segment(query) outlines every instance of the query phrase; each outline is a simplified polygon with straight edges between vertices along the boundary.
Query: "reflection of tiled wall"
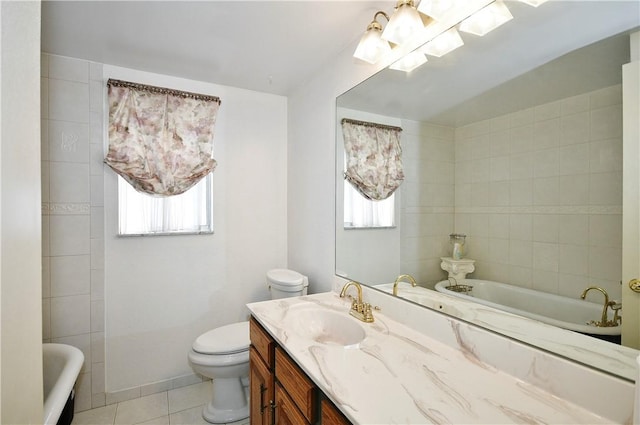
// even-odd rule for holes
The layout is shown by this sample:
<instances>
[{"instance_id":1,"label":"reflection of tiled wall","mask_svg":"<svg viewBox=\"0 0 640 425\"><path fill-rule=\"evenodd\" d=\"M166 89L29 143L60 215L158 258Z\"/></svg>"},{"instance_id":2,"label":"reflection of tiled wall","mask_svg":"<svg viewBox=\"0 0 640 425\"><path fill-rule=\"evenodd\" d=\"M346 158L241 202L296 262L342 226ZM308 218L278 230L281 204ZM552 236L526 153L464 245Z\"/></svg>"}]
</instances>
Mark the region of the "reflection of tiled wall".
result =
<instances>
[{"instance_id":1,"label":"reflection of tiled wall","mask_svg":"<svg viewBox=\"0 0 640 425\"><path fill-rule=\"evenodd\" d=\"M403 164L405 173L405 180L402 185L401 254L401 273L410 273L421 285L428 286L440 280L445 276L440 267L440 257L450 255L449 235L454 229L454 128L409 121L402 121Z\"/></svg>"},{"instance_id":2,"label":"reflection of tiled wall","mask_svg":"<svg viewBox=\"0 0 640 425\"><path fill-rule=\"evenodd\" d=\"M610 87L456 129L456 187L456 231L468 234L468 256L477 260L474 277L510 283L575 297L588 285L602 286L616 298L620 298L622 221L622 106L621 85Z\"/></svg>"},{"instance_id":3,"label":"reflection of tiled wall","mask_svg":"<svg viewBox=\"0 0 640 425\"><path fill-rule=\"evenodd\" d=\"M103 91L102 82L102 65L43 53L41 70L42 82L42 197L43 243L43 341L71 344L81 349L85 356L85 362L77 383L75 404L76 412L105 405L104 366L104 271L102 132Z\"/></svg>"}]
</instances>

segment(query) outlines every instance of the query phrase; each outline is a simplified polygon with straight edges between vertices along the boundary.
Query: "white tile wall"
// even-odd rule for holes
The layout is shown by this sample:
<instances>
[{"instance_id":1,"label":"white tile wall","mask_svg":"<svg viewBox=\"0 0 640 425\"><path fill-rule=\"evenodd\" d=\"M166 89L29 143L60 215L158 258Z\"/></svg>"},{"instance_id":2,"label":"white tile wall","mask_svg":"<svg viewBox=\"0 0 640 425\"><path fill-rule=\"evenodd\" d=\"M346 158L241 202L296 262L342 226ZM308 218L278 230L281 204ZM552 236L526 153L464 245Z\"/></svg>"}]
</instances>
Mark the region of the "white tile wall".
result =
<instances>
[{"instance_id":1,"label":"white tile wall","mask_svg":"<svg viewBox=\"0 0 640 425\"><path fill-rule=\"evenodd\" d=\"M468 234L467 245L468 256L477 260L474 277L497 279L546 291L577 297L586 286L596 284L606 288L614 298L620 298L622 170L622 105L621 86L617 85L455 129L455 231ZM489 213L488 234L477 222L477 218Z\"/></svg>"},{"instance_id":2,"label":"white tile wall","mask_svg":"<svg viewBox=\"0 0 640 425\"><path fill-rule=\"evenodd\" d=\"M42 54L42 130L43 234L43 340L73 345L81 349L85 356L85 362L76 387L76 412L105 405L104 352L104 235L102 173L102 114L103 108L102 65L72 58Z\"/></svg>"},{"instance_id":3,"label":"white tile wall","mask_svg":"<svg viewBox=\"0 0 640 425\"><path fill-rule=\"evenodd\" d=\"M440 257L445 256L449 250L449 235L453 230L453 208L456 201L456 194L454 190L454 180L459 177L470 184L473 180L472 172L466 173L464 177L456 176L454 157L454 133L452 128L408 121L404 121L402 139L403 149L406 158L411 158L404 162L405 172L405 181L402 186L401 213L401 273L410 273L422 285L434 284L445 276L440 267ZM475 177L482 180L488 188L489 178L489 166L485 175ZM490 151L489 138L484 142L484 148Z\"/></svg>"}]
</instances>

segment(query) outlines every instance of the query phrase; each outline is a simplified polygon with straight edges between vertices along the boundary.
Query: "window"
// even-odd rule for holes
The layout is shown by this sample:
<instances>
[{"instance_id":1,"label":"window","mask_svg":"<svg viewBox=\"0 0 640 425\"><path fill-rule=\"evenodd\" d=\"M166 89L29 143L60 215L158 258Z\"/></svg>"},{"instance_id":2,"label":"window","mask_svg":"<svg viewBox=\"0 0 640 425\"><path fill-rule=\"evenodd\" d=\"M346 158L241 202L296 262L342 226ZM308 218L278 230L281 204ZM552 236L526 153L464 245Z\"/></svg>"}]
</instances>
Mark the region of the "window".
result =
<instances>
[{"instance_id":1,"label":"window","mask_svg":"<svg viewBox=\"0 0 640 425\"><path fill-rule=\"evenodd\" d=\"M394 193L386 199L381 201L372 201L367 199L358 192L346 179L344 182L344 228L378 228L391 227L395 226L395 219L394 215L395 209Z\"/></svg>"},{"instance_id":2,"label":"window","mask_svg":"<svg viewBox=\"0 0 640 425\"><path fill-rule=\"evenodd\" d=\"M119 175L118 182L119 235L161 235L213 233L212 208L212 174L210 173L194 186L182 194L168 197L156 197L138 192Z\"/></svg>"}]
</instances>

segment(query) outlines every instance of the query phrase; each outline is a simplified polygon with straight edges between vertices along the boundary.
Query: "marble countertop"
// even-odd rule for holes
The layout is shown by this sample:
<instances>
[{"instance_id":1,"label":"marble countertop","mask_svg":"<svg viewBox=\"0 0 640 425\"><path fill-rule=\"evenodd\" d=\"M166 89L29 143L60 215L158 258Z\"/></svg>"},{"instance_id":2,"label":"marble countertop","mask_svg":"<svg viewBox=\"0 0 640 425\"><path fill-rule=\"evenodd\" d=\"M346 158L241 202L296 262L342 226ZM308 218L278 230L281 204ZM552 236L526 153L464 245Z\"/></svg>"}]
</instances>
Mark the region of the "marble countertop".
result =
<instances>
[{"instance_id":1,"label":"marble countertop","mask_svg":"<svg viewBox=\"0 0 640 425\"><path fill-rule=\"evenodd\" d=\"M567 424L571 423L594 424L612 422L575 404L557 397L536 386L516 378L480 361L462 335L457 337L457 348L447 345L387 317L383 312L374 311L375 323L363 323L348 315L350 302L331 292L307 296L252 303L247 306L254 316L318 386L354 424L394 424L460 423L471 424L528 423ZM345 347L315 341L292 326L295 310L308 307L323 309L341 314L360 325L365 333L365 338L357 344Z\"/></svg>"}]
</instances>

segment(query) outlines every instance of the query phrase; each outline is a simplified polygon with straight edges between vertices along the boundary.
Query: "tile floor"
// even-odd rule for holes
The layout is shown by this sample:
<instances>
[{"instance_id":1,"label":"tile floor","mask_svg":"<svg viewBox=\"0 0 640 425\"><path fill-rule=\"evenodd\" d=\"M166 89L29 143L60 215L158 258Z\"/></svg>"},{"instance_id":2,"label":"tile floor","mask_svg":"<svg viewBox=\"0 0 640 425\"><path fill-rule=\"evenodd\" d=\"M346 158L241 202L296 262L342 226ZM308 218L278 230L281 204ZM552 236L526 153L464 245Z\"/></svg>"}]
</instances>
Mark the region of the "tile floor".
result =
<instances>
[{"instance_id":1,"label":"tile floor","mask_svg":"<svg viewBox=\"0 0 640 425\"><path fill-rule=\"evenodd\" d=\"M180 425L208 424L201 416L202 408L211 399L211 381L204 382L143 397L86 411L75 413L72 425L129 425L138 424L171 425L182 424ZM249 425L248 419L228 425Z\"/></svg>"}]
</instances>

